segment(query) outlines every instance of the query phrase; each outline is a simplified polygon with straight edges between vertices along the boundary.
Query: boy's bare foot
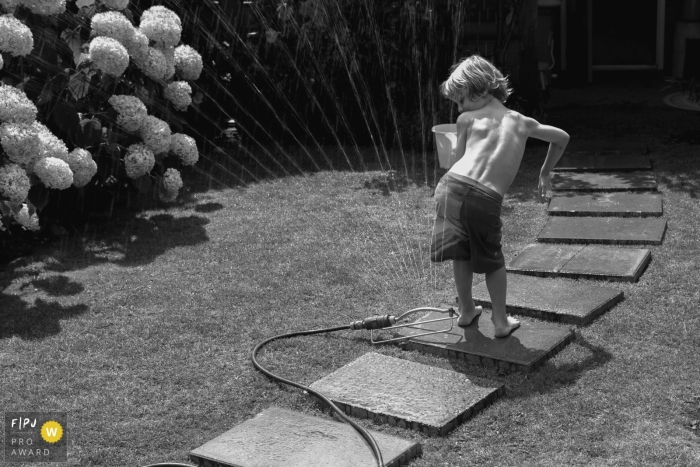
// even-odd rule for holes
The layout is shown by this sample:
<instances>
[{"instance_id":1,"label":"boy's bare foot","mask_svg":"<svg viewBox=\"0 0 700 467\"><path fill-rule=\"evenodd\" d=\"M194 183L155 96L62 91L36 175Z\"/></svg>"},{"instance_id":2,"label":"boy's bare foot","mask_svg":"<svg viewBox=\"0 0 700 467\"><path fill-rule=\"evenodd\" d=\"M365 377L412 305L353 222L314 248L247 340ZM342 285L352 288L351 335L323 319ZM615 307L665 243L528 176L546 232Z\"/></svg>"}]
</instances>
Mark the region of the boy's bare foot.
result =
<instances>
[{"instance_id":1,"label":"boy's bare foot","mask_svg":"<svg viewBox=\"0 0 700 467\"><path fill-rule=\"evenodd\" d=\"M507 315L507 321L506 325L499 325L494 322L495 333L495 337L506 337L512 332L516 329L520 327L520 321Z\"/></svg>"},{"instance_id":2,"label":"boy's bare foot","mask_svg":"<svg viewBox=\"0 0 700 467\"><path fill-rule=\"evenodd\" d=\"M463 311L460 306L459 310L460 316L457 323L458 327L466 327L470 325L474 320L479 317L484 309L480 306L474 306L471 312Z\"/></svg>"}]
</instances>

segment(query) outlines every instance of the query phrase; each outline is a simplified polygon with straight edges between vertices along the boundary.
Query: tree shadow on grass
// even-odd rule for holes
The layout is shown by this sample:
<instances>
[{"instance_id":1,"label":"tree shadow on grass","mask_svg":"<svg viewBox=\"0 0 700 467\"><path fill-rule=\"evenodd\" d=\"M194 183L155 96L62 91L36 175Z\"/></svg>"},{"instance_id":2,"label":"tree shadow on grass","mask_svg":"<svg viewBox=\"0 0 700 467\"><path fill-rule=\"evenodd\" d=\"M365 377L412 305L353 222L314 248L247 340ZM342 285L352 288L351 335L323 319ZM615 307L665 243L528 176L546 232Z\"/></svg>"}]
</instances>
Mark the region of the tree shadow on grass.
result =
<instances>
[{"instance_id":1,"label":"tree shadow on grass","mask_svg":"<svg viewBox=\"0 0 700 467\"><path fill-rule=\"evenodd\" d=\"M60 321L80 315L88 311L89 307L83 304L64 306L56 302L51 302L38 298L31 304L24 301L19 296L0 294L0 322L0 339L16 336L25 339L39 339L48 337L58 334L61 330Z\"/></svg>"}]
</instances>

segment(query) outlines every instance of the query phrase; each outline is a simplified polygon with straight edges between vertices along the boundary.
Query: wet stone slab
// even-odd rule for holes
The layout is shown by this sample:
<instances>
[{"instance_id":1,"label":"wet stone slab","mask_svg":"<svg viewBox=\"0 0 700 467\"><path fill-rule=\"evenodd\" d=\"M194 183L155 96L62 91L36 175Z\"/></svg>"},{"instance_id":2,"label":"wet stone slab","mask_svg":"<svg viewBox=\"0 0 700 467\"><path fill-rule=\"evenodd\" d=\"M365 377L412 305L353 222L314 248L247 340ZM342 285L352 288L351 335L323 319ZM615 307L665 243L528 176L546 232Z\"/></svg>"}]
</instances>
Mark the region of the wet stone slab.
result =
<instances>
[{"instance_id":1,"label":"wet stone slab","mask_svg":"<svg viewBox=\"0 0 700 467\"><path fill-rule=\"evenodd\" d=\"M625 192L603 193L582 193L568 192L566 193L558 193L553 196L548 207L548 214L554 216L584 216L623 217L640 217L661 216L663 212L662 195L657 193L629 193Z\"/></svg>"},{"instance_id":2,"label":"wet stone slab","mask_svg":"<svg viewBox=\"0 0 700 467\"><path fill-rule=\"evenodd\" d=\"M507 271L513 273L539 276L599 279L613 281L636 282L644 271L651 259L651 252L647 249L612 247L589 245L530 244L507 265Z\"/></svg>"},{"instance_id":3,"label":"wet stone slab","mask_svg":"<svg viewBox=\"0 0 700 467\"><path fill-rule=\"evenodd\" d=\"M624 298L624 292L615 289L576 282L514 274L508 274L506 306L508 313L534 317L539 319L582 326L587 324L601 314L610 309ZM483 281L473 287L473 299L476 304L490 308L492 304L486 283Z\"/></svg>"},{"instance_id":4,"label":"wet stone slab","mask_svg":"<svg viewBox=\"0 0 700 467\"><path fill-rule=\"evenodd\" d=\"M551 243L619 244L636 245L661 245L666 229L666 219L660 218L628 218L606 217L550 217L538 235L537 241Z\"/></svg>"},{"instance_id":5,"label":"wet stone slab","mask_svg":"<svg viewBox=\"0 0 700 467\"><path fill-rule=\"evenodd\" d=\"M485 309L479 318L466 328L457 327L457 317L453 318L454 326L450 332L417 337L408 340L402 345L409 349L415 349L440 356L459 359L492 368L500 373L510 373L516 371L527 373L535 371L574 339L573 328L553 323L538 321L525 318L521 319L521 326L504 339L495 337L490 311ZM419 328L405 328L397 334L408 337L430 330L444 329L444 322L423 324ZM422 321L444 317L442 313L432 312L422 318Z\"/></svg>"},{"instance_id":6,"label":"wet stone slab","mask_svg":"<svg viewBox=\"0 0 700 467\"><path fill-rule=\"evenodd\" d=\"M326 396L349 415L361 418L368 418L400 427L418 430L428 435L441 436L445 435L492 403L505 392L505 386L494 382L470 377L460 373L375 353L368 353L331 374L314 383L310 387Z\"/></svg>"},{"instance_id":7,"label":"wet stone slab","mask_svg":"<svg viewBox=\"0 0 700 467\"><path fill-rule=\"evenodd\" d=\"M579 172L597 172L620 171L636 171L651 170L651 161L648 156L638 155L612 155L602 156L580 155L563 155L553 170L556 171Z\"/></svg>"},{"instance_id":8,"label":"wet stone slab","mask_svg":"<svg viewBox=\"0 0 700 467\"><path fill-rule=\"evenodd\" d=\"M657 191L657 182L652 172L621 172L619 173L555 173L552 177L552 185L554 191Z\"/></svg>"},{"instance_id":9,"label":"wet stone slab","mask_svg":"<svg viewBox=\"0 0 700 467\"><path fill-rule=\"evenodd\" d=\"M362 437L348 424L312 416L276 407L272 407L265 410L252 419L248 420L190 452L190 459L200 467L310 467L314 466L363 467L373 467L377 466L373 453ZM381 450L386 466L403 466L421 454L421 445L416 442L369 430Z\"/></svg>"}]
</instances>

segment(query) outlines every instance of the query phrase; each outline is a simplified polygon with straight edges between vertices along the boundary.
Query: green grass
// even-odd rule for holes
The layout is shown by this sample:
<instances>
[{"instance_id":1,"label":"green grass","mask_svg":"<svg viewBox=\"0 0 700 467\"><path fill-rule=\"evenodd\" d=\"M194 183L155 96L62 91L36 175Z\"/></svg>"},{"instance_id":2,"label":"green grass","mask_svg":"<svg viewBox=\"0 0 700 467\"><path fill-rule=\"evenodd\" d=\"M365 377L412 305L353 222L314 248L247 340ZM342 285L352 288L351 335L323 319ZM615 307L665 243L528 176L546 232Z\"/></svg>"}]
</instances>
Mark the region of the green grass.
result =
<instances>
[{"instance_id":1,"label":"green grass","mask_svg":"<svg viewBox=\"0 0 700 467\"><path fill-rule=\"evenodd\" d=\"M243 188L193 188L176 207L126 216L37 250L32 256L15 260L0 271L0 406L3 410L67 411L70 425L69 458L79 465L136 466L165 461L186 461L188 452L273 405L328 418L298 390L272 382L252 368L249 352L261 339L284 332L339 325L377 313L397 314L415 307L452 303L455 293L450 264L430 265L427 249L434 210L430 185L410 183L394 191L379 172L320 172L313 174L263 180ZM307 385L371 350L505 383L508 395L444 438L429 438L414 432L360 420L361 425L423 443L423 454L412 466L700 465L700 439L691 427L700 416L700 317L698 310L700 161L697 146L664 146L652 154L669 228L662 246L652 248L653 261L637 284L604 284L625 291L625 301L576 333L578 339L533 375L498 375L491 370L392 347L373 347L365 331L296 338L271 344L260 358L269 369ZM534 239L547 218L544 206L536 200L536 184L543 148L528 149L521 171L504 202L504 251L507 261Z\"/></svg>"}]
</instances>

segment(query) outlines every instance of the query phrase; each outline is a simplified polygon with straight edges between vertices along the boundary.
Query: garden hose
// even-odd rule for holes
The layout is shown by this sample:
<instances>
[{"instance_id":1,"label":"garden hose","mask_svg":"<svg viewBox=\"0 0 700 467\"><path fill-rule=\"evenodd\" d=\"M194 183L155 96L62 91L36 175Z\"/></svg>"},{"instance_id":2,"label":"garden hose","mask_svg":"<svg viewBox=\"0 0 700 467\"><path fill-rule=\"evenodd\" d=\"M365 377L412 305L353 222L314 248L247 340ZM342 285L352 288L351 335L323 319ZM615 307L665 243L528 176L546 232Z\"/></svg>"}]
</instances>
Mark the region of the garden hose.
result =
<instances>
[{"instance_id":1,"label":"garden hose","mask_svg":"<svg viewBox=\"0 0 700 467\"><path fill-rule=\"evenodd\" d=\"M270 378L291 385L316 396L330 406L336 413L353 427L368 443L373 452L379 467L385 467L380 450L375 440L367 430L348 417L345 413L326 397L322 394L310 388L290 380L285 379L272 373L261 366L256 358L257 352L265 345L275 340L299 336L331 332L351 329L355 330L362 329L378 329L388 327L396 322L396 317L389 315L382 315L380 316L375 316L356 321L348 325L321 329L294 332L278 335L267 339L259 343L252 352L252 360L255 367L260 371Z\"/></svg>"}]
</instances>

